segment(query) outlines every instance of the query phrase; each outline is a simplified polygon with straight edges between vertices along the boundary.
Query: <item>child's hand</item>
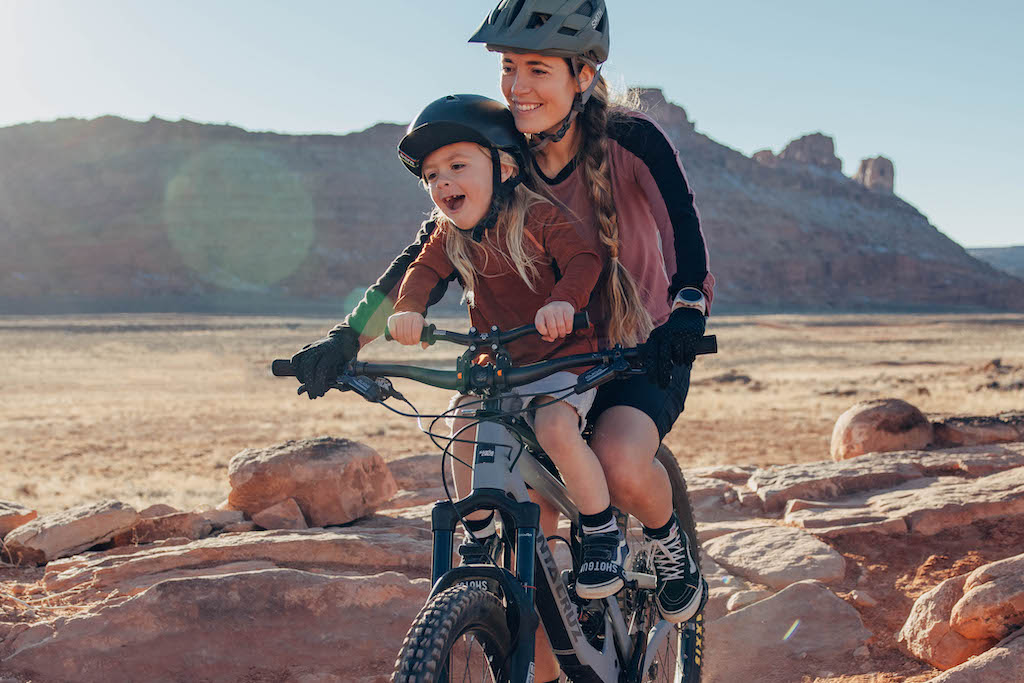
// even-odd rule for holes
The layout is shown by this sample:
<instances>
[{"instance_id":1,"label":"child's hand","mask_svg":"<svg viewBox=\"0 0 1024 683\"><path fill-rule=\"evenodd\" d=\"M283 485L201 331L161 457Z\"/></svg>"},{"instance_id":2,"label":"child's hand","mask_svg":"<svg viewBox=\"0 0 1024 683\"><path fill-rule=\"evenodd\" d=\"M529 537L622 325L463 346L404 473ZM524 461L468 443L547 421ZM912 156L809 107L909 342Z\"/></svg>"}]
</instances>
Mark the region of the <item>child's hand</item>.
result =
<instances>
[{"instance_id":1,"label":"child's hand","mask_svg":"<svg viewBox=\"0 0 1024 683\"><path fill-rule=\"evenodd\" d=\"M391 315L388 319L388 329L391 335L395 340L404 345L413 345L419 342L425 322L424 318L421 314L413 312L404 312ZM426 348L429 344L423 343L421 347Z\"/></svg>"},{"instance_id":2,"label":"child's hand","mask_svg":"<svg viewBox=\"0 0 1024 683\"><path fill-rule=\"evenodd\" d=\"M557 301L546 305L537 311L535 318L535 325L544 340L550 342L567 335L572 331L575 309L569 302Z\"/></svg>"}]
</instances>

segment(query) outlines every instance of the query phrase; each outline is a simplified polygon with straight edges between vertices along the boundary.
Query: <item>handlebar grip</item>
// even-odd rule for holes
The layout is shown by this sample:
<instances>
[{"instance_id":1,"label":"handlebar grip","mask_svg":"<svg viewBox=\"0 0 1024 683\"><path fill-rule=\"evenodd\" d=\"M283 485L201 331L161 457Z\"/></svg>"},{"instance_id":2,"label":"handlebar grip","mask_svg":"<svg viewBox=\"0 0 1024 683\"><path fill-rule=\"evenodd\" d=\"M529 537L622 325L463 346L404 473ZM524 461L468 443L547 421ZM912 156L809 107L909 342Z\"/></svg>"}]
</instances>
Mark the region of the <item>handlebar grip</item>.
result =
<instances>
[{"instance_id":1,"label":"handlebar grip","mask_svg":"<svg viewBox=\"0 0 1024 683\"><path fill-rule=\"evenodd\" d=\"M577 312L573 317L573 324L572 331L576 331L586 329L591 325L588 312L586 311Z\"/></svg>"},{"instance_id":2,"label":"handlebar grip","mask_svg":"<svg viewBox=\"0 0 1024 683\"><path fill-rule=\"evenodd\" d=\"M423 327L421 334L420 341L425 342L429 344L433 344L435 340L434 338L434 334L436 330L436 325L430 324ZM392 337L388 328L385 328L384 335L386 341L394 341L393 337Z\"/></svg>"},{"instance_id":3,"label":"handlebar grip","mask_svg":"<svg viewBox=\"0 0 1024 683\"><path fill-rule=\"evenodd\" d=\"M699 355L712 354L716 354L718 350L717 345L717 339L716 335L705 335L697 345L696 353Z\"/></svg>"},{"instance_id":4,"label":"handlebar grip","mask_svg":"<svg viewBox=\"0 0 1024 683\"><path fill-rule=\"evenodd\" d=\"M271 371L273 375L279 377L291 377L296 376L295 368L294 370L289 359L276 359L272 361Z\"/></svg>"}]
</instances>

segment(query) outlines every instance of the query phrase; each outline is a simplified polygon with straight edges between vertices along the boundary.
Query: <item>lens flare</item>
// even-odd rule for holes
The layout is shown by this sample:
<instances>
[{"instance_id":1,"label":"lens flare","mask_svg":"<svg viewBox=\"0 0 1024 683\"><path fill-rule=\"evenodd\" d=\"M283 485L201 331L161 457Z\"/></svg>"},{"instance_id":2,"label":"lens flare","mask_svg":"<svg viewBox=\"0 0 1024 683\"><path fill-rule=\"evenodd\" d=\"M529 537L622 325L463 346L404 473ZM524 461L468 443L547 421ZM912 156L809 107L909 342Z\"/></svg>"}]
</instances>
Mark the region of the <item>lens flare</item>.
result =
<instances>
[{"instance_id":1,"label":"lens flare","mask_svg":"<svg viewBox=\"0 0 1024 683\"><path fill-rule=\"evenodd\" d=\"M782 638L784 642L789 640L796 631L800 623L800 619L796 619L793 623Z\"/></svg>"},{"instance_id":2,"label":"lens flare","mask_svg":"<svg viewBox=\"0 0 1024 683\"><path fill-rule=\"evenodd\" d=\"M165 187L163 214L169 240L184 262L204 280L227 290L261 292L292 274L307 256L315 237L313 201L300 176L289 169L284 161L268 149L228 143L210 147L188 159Z\"/></svg>"}]
</instances>

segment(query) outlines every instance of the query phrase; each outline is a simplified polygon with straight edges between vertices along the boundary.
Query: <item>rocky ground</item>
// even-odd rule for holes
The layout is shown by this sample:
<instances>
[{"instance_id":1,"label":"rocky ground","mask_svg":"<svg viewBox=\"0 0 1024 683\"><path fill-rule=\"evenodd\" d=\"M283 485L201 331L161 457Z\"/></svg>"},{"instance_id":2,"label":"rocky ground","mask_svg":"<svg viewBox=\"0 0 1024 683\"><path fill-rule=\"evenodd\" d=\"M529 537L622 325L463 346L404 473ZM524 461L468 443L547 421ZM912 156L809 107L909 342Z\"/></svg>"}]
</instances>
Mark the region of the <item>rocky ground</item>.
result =
<instances>
[{"instance_id":1,"label":"rocky ground","mask_svg":"<svg viewBox=\"0 0 1024 683\"><path fill-rule=\"evenodd\" d=\"M44 515L13 503L0 503L0 528L7 562L0 569L0 671L7 681L209 680L326 683L385 681L406 630L427 593L430 557L429 502L440 497L437 457L423 454L386 462L372 449L352 441L322 438L239 452L227 470L232 493L220 507L181 512L160 504L140 511L114 500ZM762 467L737 465L686 470L710 587L707 681L1020 682L1024 659L1024 416L1006 415L999 418L930 422L930 447L853 455L851 459ZM905 403L855 405L832 440L835 449L854 442L871 452L872 436L889 443L900 431L914 439Z\"/></svg>"}]
</instances>

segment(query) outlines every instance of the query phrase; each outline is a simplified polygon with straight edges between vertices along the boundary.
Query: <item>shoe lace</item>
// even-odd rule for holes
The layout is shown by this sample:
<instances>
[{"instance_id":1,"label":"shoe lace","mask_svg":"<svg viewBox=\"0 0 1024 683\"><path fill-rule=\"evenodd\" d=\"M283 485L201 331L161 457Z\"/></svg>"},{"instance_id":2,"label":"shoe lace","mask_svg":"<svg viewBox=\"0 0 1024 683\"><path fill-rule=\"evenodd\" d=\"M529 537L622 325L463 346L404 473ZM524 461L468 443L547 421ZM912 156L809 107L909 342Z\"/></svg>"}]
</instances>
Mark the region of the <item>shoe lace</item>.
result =
<instances>
[{"instance_id":1,"label":"shoe lace","mask_svg":"<svg viewBox=\"0 0 1024 683\"><path fill-rule=\"evenodd\" d=\"M685 579L689 578L687 555L683 542L677 530L673 528L665 539L660 539L648 537L651 544L653 559L658 578L662 580Z\"/></svg>"}]
</instances>

